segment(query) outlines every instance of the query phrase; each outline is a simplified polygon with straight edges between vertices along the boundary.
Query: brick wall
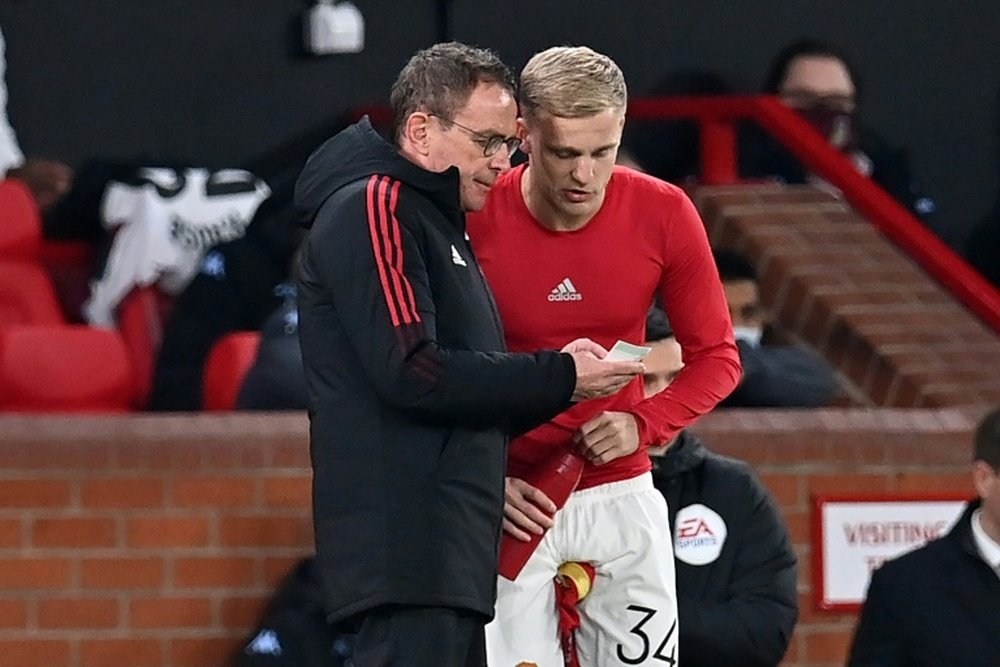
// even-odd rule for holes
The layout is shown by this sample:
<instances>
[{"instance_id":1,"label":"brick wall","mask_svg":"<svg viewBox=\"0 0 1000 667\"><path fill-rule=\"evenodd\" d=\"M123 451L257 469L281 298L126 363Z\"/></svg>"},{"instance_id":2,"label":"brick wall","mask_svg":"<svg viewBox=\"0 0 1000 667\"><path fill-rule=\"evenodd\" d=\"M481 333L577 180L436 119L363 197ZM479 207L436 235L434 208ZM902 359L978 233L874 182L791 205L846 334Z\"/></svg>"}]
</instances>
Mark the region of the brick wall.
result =
<instances>
[{"instance_id":1,"label":"brick wall","mask_svg":"<svg viewBox=\"0 0 1000 667\"><path fill-rule=\"evenodd\" d=\"M312 548L306 420L301 415L250 416L125 417L112 419L0 418L0 665L51 667L219 667L255 620L274 586L296 560Z\"/></svg>"},{"instance_id":2,"label":"brick wall","mask_svg":"<svg viewBox=\"0 0 1000 667\"><path fill-rule=\"evenodd\" d=\"M735 186L700 188L691 193L708 226L712 246L736 249L756 264L766 305L781 329L816 349L835 365L859 404L901 407L935 407L1000 402L1000 339L847 205L825 192L807 186Z\"/></svg>"},{"instance_id":3,"label":"brick wall","mask_svg":"<svg viewBox=\"0 0 1000 667\"><path fill-rule=\"evenodd\" d=\"M307 424L302 414L216 416L126 416L110 418L52 418L0 417L0 666L13 667L221 667L252 626L270 592L296 559L311 550ZM848 491L969 491L968 455L971 430L979 413L956 410L828 410L810 411L721 411L704 419L696 431L718 451L753 462L785 512L801 562L800 585L802 614L786 667L824 667L841 664L854 618L849 614L814 611L811 595L809 503L813 494Z\"/></svg>"}]
</instances>

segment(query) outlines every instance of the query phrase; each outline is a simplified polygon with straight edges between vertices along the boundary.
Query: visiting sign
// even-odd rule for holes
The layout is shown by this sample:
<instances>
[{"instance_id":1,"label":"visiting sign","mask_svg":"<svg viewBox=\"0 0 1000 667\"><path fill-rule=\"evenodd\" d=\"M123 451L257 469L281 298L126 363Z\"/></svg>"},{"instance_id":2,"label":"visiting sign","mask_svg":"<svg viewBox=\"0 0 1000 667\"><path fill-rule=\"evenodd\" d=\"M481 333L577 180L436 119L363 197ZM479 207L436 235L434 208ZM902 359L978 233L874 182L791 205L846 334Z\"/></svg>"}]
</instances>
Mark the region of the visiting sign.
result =
<instances>
[{"instance_id":1,"label":"visiting sign","mask_svg":"<svg viewBox=\"0 0 1000 667\"><path fill-rule=\"evenodd\" d=\"M851 610L859 608L864 599L872 572L886 560L899 556L947 533L964 510L968 498L956 496L865 496L816 497L814 501L812 541L813 559L814 592L817 608L834 610Z\"/></svg>"}]
</instances>

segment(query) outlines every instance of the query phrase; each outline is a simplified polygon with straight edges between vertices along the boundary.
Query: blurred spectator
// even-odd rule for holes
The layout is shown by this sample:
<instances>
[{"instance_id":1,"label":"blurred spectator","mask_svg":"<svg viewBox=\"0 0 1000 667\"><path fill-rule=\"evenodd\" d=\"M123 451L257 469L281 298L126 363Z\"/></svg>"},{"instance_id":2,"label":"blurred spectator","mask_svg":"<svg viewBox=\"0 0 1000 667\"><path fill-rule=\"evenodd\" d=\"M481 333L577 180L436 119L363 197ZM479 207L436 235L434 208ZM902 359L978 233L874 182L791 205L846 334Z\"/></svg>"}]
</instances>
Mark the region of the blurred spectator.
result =
<instances>
[{"instance_id":1,"label":"blurred spectator","mask_svg":"<svg viewBox=\"0 0 1000 667\"><path fill-rule=\"evenodd\" d=\"M832 370L820 356L802 347L772 345L763 341L766 324L765 313L760 296L760 287L753 265L741 255L723 250L715 250L714 254L733 323L735 337L743 366L743 378L735 390L721 405L732 407L819 407L829 405L834 399L837 392L837 384Z\"/></svg>"},{"instance_id":2,"label":"blurred spectator","mask_svg":"<svg viewBox=\"0 0 1000 667\"><path fill-rule=\"evenodd\" d=\"M261 339L256 359L244 380L237 398L237 409L250 410L298 410L307 408L307 396L302 358L298 335L298 317L296 293L296 286L291 283L284 283L277 288L283 304L266 319L261 330Z\"/></svg>"},{"instance_id":3,"label":"blurred spectator","mask_svg":"<svg viewBox=\"0 0 1000 667\"><path fill-rule=\"evenodd\" d=\"M833 46L812 40L800 40L783 49L772 62L765 84L765 92L778 95L787 105L795 109L835 147L848 155L858 171L871 178L942 237L947 230L935 228L933 216L936 210L935 201L921 191L911 173L906 152L890 145L871 130L859 124L858 100L861 86L857 73L846 56ZM798 161L774 140L754 127L745 134L741 153L742 173L749 177L777 177L788 183L811 183L829 190L832 186L806 171Z\"/></svg>"},{"instance_id":4,"label":"blurred spectator","mask_svg":"<svg viewBox=\"0 0 1000 667\"><path fill-rule=\"evenodd\" d=\"M6 65L4 36L0 30L0 177L16 178L24 182L34 194L39 207L43 213L49 210L55 202L67 192L72 182L72 171L67 165L51 160L34 159L25 160L7 116L7 92L5 78Z\"/></svg>"},{"instance_id":5,"label":"blurred spectator","mask_svg":"<svg viewBox=\"0 0 1000 667\"><path fill-rule=\"evenodd\" d=\"M653 484L667 500L673 537L679 611L680 653L684 667L773 667L779 664L787 649L798 615L797 592L797 563L786 526L773 499L747 463L712 453L689 431L682 431L661 456L654 456Z\"/></svg>"},{"instance_id":6,"label":"blurred spectator","mask_svg":"<svg viewBox=\"0 0 1000 667\"><path fill-rule=\"evenodd\" d=\"M873 573L848 660L848 667L911 667L949 665L968 667L995 667L1000 661L1000 410L994 410L980 422L976 435L971 476L978 499L971 502L948 534L900 557L887 562Z\"/></svg>"},{"instance_id":7,"label":"blurred spectator","mask_svg":"<svg viewBox=\"0 0 1000 667\"><path fill-rule=\"evenodd\" d=\"M657 393L666 387L683 367L682 350L673 333L665 313L658 303L653 304L647 314L646 327L646 345L653 349L644 359L646 370L644 377L644 394L647 398Z\"/></svg>"}]
</instances>

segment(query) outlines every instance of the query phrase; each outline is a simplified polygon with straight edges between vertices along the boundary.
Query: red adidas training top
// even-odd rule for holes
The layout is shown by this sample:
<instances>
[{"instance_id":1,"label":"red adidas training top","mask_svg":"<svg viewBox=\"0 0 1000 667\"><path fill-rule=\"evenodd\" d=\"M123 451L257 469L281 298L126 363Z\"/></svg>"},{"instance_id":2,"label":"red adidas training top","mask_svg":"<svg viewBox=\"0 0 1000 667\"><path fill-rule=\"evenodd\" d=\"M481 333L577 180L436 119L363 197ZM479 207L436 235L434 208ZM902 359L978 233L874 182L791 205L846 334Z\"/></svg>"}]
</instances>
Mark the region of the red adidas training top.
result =
<instances>
[{"instance_id":1,"label":"red adidas training top","mask_svg":"<svg viewBox=\"0 0 1000 667\"><path fill-rule=\"evenodd\" d=\"M660 296L683 353L685 367L666 390L645 401L640 377L613 397L582 402L511 443L508 472L516 477L551 455L553 448L567 445L577 427L603 411L624 411L636 415L641 445L635 453L599 467L587 464L579 488L630 478L651 468L645 447L666 442L732 391L741 373L728 310L702 222L689 199L679 188L630 169L616 166L601 209L582 230L557 233L540 225L529 212L520 191L524 165L504 173L494 185L484 210L469 216L468 232L501 314L510 351L532 351L545 348L559 349L576 338L589 337L609 349L619 339L638 344L644 341L646 314L656 294Z\"/></svg>"}]
</instances>

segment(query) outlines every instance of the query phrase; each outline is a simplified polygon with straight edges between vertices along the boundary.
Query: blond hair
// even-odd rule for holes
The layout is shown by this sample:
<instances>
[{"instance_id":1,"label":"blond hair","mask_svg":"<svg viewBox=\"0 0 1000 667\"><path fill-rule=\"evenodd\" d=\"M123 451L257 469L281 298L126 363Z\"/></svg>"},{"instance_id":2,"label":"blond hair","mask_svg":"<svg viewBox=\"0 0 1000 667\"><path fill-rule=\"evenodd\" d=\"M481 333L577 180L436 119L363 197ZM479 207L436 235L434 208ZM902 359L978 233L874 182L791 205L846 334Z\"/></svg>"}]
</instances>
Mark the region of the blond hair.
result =
<instances>
[{"instance_id":1,"label":"blond hair","mask_svg":"<svg viewBox=\"0 0 1000 667\"><path fill-rule=\"evenodd\" d=\"M587 47L551 47L533 56L521 72L519 100L522 114L529 117L534 116L539 109L552 115L565 118L579 118L594 115L609 108L625 110L627 102L627 89L622 71L612 59Z\"/></svg>"}]
</instances>

